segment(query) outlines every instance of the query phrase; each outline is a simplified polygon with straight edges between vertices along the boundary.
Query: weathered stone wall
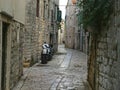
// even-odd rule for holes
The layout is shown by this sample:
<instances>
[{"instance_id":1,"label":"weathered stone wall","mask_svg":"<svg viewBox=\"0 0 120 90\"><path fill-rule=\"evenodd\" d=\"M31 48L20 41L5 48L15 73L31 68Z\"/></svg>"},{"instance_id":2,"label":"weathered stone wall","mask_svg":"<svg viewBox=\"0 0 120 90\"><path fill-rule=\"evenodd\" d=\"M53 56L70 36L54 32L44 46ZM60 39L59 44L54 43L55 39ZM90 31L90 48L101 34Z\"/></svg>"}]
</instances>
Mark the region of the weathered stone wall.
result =
<instances>
[{"instance_id":1,"label":"weathered stone wall","mask_svg":"<svg viewBox=\"0 0 120 90\"><path fill-rule=\"evenodd\" d=\"M96 66L95 62L96 62L95 58L96 54L95 49L96 51L95 46L96 48L95 40L92 36L91 34L90 40L91 40L90 44L91 42L90 48L90 52L89 50L90 54L89 52L88 65L88 81L90 85L90 87L94 90L95 84L95 64Z\"/></svg>"},{"instance_id":2,"label":"weathered stone wall","mask_svg":"<svg viewBox=\"0 0 120 90\"><path fill-rule=\"evenodd\" d=\"M86 53L87 51L87 42L86 44L87 40L87 37L83 28L83 25L79 25L79 23L78 19L79 19L78 15L77 15L80 10L80 13L82 9L80 9L77 5L73 4L75 5L72 4L72 0L68 0L68 4L67 2L68 5L66 7L66 20L65 27L66 33L65 34L66 36L65 37L66 47L75 49L80 50L81 50L81 51Z\"/></svg>"},{"instance_id":3,"label":"weathered stone wall","mask_svg":"<svg viewBox=\"0 0 120 90\"><path fill-rule=\"evenodd\" d=\"M25 29L24 25L14 20L9 18L9 17L2 15L0 15L0 38L1 36L0 43L0 49L1 51L4 50L2 44L3 42L7 44L6 45L6 55L1 52L0 53L0 79L1 81L1 78L5 78L5 81L0 82L0 85L5 85L5 90L12 90L12 89L14 86L16 84L23 73L23 61L22 63L23 57L23 51L24 35L24 27ZM3 30L6 30L6 40L5 42L4 41L2 42L2 37L3 37L4 34L3 33L2 34ZM8 25L6 29L4 29L2 28L6 25L7 24ZM3 58L2 60L2 53L4 57L4 54L6 58ZM4 67L5 72L3 72L3 68L1 67ZM2 61L5 60L5 62ZM5 22L6 24L4 24ZM1 86L0 89L1 90ZM2 76L3 75L5 76Z\"/></svg>"},{"instance_id":4,"label":"weathered stone wall","mask_svg":"<svg viewBox=\"0 0 120 90\"><path fill-rule=\"evenodd\" d=\"M95 64L92 64L88 67L92 69L89 70L89 80L90 84L94 86L93 90L120 90L120 15L119 11L120 13L120 8L119 4L120 2L119 0L115 0L115 7L114 14L112 15L110 20L109 21L109 27L102 31L101 35L100 36L99 38L98 36L96 47L96 51L95 51L96 53L93 59L93 60L90 61L94 63ZM95 81L92 82L92 80L94 80L95 78ZM93 73L91 74L90 74L91 72ZM90 80L91 77L91 82ZM95 44L94 42L93 44ZM95 61L94 59L95 57ZM93 70L93 72L91 71Z\"/></svg>"},{"instance_id":5,"label":"weathered stone wall","mask_svg":"<svg viewBox=\"0 0 120 90\"><path fill-rule=\"evenodd\" d=\"M61 29L59 29L58 34L58 44L63 44L63 41L65 41L64 34L65 34L65 30L64 26L65 28L64 24L65 26L65 22L66 21L62 20L61 25Z\"/></svg>"},{"instance_id":6,"label":"weathered stone wall","mask_svg":"<svg viewBox=\"0 0 120 90\"><path fill-rule=\"evenodd\" d=\"M45 41L48 43L50 42L50 37L49 39L50 32L48 26L48 25L50 22L48 16L51 17L47 14L50 14L48 13L49 11L47 10L50 10L49 3L48 5L48 0L46 0L45 5L45 13L44 10L44 1L42 0L40 0L39 16L40 17L36 17L36 27L37 25L36 30L38 32L37 37L38 37L37 40L38 40L37 44L38 44L37 48L38 56L38 60L40 60L41 50L42 52L42 46Z\"/></svg>"},{"instance_id":7,"label":"weathered stone wall","mask_svg":"<svg viewBox=\"0 0 120 90\"><path fill-rule=\"evenodd\" d=\"M56 15L57 15L56 11L56 7L58 4L58 3L54 1L56 0L51 0L48 2L49 6L49 15L48 22L49 20L48 27L49 30L47 31L49 32L49 36L47 36L47 40L49 40L49 43L54 45L53 46L53 47L56 52L57 45L56 36L55 30L56 31L57 31L56 24ZM58 0L58 1L59 1L60 0Z\"/></svg>"},{"instance_id":8,"label":"weathered stone wall","mask_svg":"<svg viewBox=\"0 0 120 90\"><path fill-rule=\"evenodd\" d=\"M38 39L37 34L38 36L36 28L36 0L26 0L26 12L25 25L25 29L26 27L25 32L25 39L24 44L25 42L24 47L24 60L28 60L32 63L34 63L36 61L37 57L37 46L38 44L37 43Z\"/></svg>"},{"instance_id":9,"label":"weathered stone wall","mask_svg":"<svg viewBox=\"0 0 120 90\"><path fill-rule=\"evenodd\" d=\"M9 80L10 84L10 88L12 89L14 86L16 84L23 73L23 60L22 62L23 58L23 50L24 36L24 26L21 24L15 21L13 21L10 26L11 34L12 32L11 39L11 58L10 65L11 63L10 67L11 65L10 72L10 82Z\"/></svg>"},{"instance_id":10,"label":"weathered stone wall","mask_svg":"<svg viewBox=\"0 0 120 90\"><path fill-rule=\"evenodd\" d=\"M38 55L37 53L38 57L38 61L39 61L41 56L42 46L45 41L48 43L49 43L49 38L47 39L46 35L47 37L47 33L49 36L49 30L45 29L48 27L46 26L47 24L43 18L42 15L39 17L37 17L36 22L37 27L36 30L37 34L37 38L35 39L39 40L37 42L38 47L37 45L37 49ZM41 7L42 7L42 6L41 5ZM41 9L41 8L40 7L40 9ZM41 13L40 12L40 14L41 14ZM46 30L47 30L47 31L46 32Z\"/></svg>"},{"instance_id":11,"label":"weathered stone wall","mask_svg":"<svg viewBox=\"0 0 120 90\"><path fill-rule=\"evenodd\" d=\"M68 0L68 2L66 8L66 12L67 10L66 15L66 24L65 28L66 32L66 38L65 43L66 41L66 47L70 48L74 48L75 46L75 28L77 27L75 27L77 23L75 20L76 20L76 16L75 13L74 15L76 6L74 5L72 5L72 1L70 0Z\"/></svg>"}]
</instances>

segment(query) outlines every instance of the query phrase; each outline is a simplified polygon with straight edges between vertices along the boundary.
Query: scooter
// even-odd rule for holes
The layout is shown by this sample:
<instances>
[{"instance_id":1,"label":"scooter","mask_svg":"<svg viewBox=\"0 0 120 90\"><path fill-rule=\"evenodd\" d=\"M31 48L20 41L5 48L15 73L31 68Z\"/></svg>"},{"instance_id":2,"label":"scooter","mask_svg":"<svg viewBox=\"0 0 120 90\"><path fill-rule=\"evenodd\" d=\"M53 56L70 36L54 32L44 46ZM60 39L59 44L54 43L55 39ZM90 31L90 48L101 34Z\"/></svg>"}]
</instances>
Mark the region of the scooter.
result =
<instances>
[{"instance_id":1,"label":"scooter","mask_svg":"<svg viewBox=\"0 0 120 90\"><path fill-rule=\"evenodd\" d=\"M43 48L41 54L41 63L43 64L47 64L48 59L47 48Z\"/></svg>"}]
</instances>

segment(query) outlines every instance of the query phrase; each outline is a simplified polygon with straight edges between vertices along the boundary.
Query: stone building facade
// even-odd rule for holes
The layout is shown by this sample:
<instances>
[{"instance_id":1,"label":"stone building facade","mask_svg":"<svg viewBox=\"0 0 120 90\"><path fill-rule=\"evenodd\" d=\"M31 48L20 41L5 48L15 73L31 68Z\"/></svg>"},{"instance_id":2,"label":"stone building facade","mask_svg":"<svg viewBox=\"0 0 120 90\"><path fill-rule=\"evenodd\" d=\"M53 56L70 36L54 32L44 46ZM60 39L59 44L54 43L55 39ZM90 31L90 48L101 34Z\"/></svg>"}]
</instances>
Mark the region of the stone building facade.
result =
<instances>
[{"instance_id":1,"label":"stone building facade","mask_svg":"<svg viewBox=\"0 0 120 90\"><path fill-rule=\"evenodd\" d=\"M58 44L63 44L64 41L65 43L65 37L64 39L65 35L65 21L63 19L60 24L61 26L61 27L58 32Z\"/></svg>"},{"instance_id":2,"label":"stone building facade","mask_svg":"<svg viewBox=\"0 0 120 90\"><path fill-rule=\"evenodd\" d=\"M119 10L120 12L120 5L119 7L120 0L116 0L114 1L115 5L113 14L111 14L111 19L110 19L108 24L108 28L104 28L104 32L103 30L96 41L96 45L95 43L91 44L92 45L90 55L89 61L88 66L89 64L88 73L88 80L92 89L93 90L120 90L120 58L120 26L120 15ZM96 38L91 38L91 43L94 39Z\"/></svg>"},{"instance_id":3,"label":"stone building facade","mask_svg":"<svg viewBox=\"0 0 120 90\"><path fill-rule=\"evenodd\" d=\"M86 52L87 54L87 33L86 35L84 28L83 30L83 25L80 25L78 20L79 20L78 15L82 10L77 6L77 2L78 4L79 0L77 0L76 4L74 4L73 5L72 0L68 0L68 2L66 8L66 15L65 30L65 37L66 47L75 49L80 50L83 52Z\"/></svg>"},{"instance_id":4,"label":"stone building facade","mask_svg":"<svg viewBox=\"0 0 120 90\"><path fill-rule=\"evenodd\" d=\"M75 41L74 43L75 39L75 34L76 26L75 28L76 22L75 8L76 6L72 4L72 0L68 0L68 2L66 8L66 19L65 17L66 21L65 26L65 31L66 29L65 33L66 37L65 35L66 41L65 39L66 47L71 48L73 48L74 50L75 46Z\"/></svg>"},{"instance_id":5,"label":"stone building facade","mask_svg":"<svg viewBox=\"0 0 120 90\"><path fill-rule=\"evenodd\" d=\"M25 2L24 0L16 1L8 0L0 0L0 33L0 90L11 90L15 85L21 76L23 72L23 66L22 62L23 56L23 49L24 37L24 33L23 35L25 28Z\"/></svg>"},{"instance_id":6,"label":"stone building facade","mask_svg":"<svg viewBox=\"0 0 120 90\"><path fill-rule=\"evenodd\" d=\"M25 18L25 31L24 36L25 36L24 40L25 38L24 43L24 60L26 61L30 61L30 63L34 63L37 59L37 41L38 41L37 37L38 37L36 33L37 32L36 27L36 4L37 4L36 0L26 0L26 4L25 15L26 13Z\"/></svg>"},{"instance_id":7,"label":"stone building facade","mask_svg":"<svg viewBox=\"0 0 120 90\"><path fill-rule=\"evenodd\" d=\"M50 7L50 20L49 18L50 22L49 26L50 34L50 44L53 44L54 50L57 51L58 43L58 33L59 27L61 20L60 21L58 20L59 12L59 0L51 0Z\"/></svg>"},{"instance_id":8,"label":"stone building facade","mask_svg":"<svg viewBox=\"0 0 120 90\"><path fill-rule=\"evenodd\" d=\"M39 10L39 15L36 20L37 21L36 24L37 25L36 29L40 29L38 30L39 36L38 34L39 39L37 40L39 40L39 44L38 46L40 50L39 52L38 53L41 51L42 47L42 45L45 41L46 42L50 44L53 44L54 50L57 51L58 43L58 28L59 30L58 26L60 23L57 19L58 12L59 8L58 9L59 1L60 0L39 0L40 5L38 6L40 7Z\"/></svg>"},{"instance_id":9,"label":"stone building facade","mask_svg":"<svg viewBox=\"0 0 120 90\"><path fill-rule=\"evenodd\" d=\"M40 60L40 57L42 48L42 44L45 42L47 42L49 44L53 44L54 49L56 52L57 48L58 44L57 45L58 41L58 26L59 22L57 20L57 16L59 8L58 9L59 1L60 0L50 0L52 1L48 0L26 0L26 17L25 21L26 19L25 26L26 26L25 33L25 37L24 54L24 60L26 61L30 61L30 63L33 63Z\"/></svg>"}]
</instances>

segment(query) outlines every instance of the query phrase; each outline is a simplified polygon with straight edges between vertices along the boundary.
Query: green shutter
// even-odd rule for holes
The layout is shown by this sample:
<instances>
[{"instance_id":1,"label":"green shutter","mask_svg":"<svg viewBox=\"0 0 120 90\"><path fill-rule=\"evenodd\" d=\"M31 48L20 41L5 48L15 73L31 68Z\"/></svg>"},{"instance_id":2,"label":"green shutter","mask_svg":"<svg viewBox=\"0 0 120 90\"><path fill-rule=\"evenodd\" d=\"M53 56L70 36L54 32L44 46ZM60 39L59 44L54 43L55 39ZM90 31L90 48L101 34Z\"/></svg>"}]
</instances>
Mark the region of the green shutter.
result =
<instances>
[{"instance_id":1,"label":"green shutter","mask_svg":"<svg viewBox=\"0 0 120 90\"><path fill-rule=\"evenodd\" d=\"M58 8L57 13L57 21L60 22L61 22L62 18L61 19L62 13Z\"/></svg>"}]
</instances>

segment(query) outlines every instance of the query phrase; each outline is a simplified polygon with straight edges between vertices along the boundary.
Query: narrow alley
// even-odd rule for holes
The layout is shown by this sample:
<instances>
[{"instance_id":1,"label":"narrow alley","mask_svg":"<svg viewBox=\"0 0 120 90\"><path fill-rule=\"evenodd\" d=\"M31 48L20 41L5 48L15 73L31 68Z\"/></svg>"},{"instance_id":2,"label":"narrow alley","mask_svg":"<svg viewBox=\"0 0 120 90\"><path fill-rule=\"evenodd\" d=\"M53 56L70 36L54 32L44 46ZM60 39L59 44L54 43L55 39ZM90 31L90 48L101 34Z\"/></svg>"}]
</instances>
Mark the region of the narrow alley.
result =
<instances>
[{"instance_id":1,"label":"narrow alley","mask_svg":"<svg viewBox=\"0 0 120 90\"><path fill-rule=\"evenodd\" d=\"M0 90L120 90L120 0L0 0Z\"/></svg>"},{"instance_id":2,"label":"narrow alley","mask_svg":"<svg viewBox=\"0 0 120 90\"><path fill-rule=\"evenodd\" d=\"M85 54L78 51L77 50L67 49L64 48L64 45L59 45L58 50L58 52L54 55L52 60L47 63L49 64L41 64L40 62L34 65L34 66L27 69L26 67L24 70L24 74L17 86L12 90L87 90L86 84L87 74L87 56Z\"/></svg>"}]
</instances>

